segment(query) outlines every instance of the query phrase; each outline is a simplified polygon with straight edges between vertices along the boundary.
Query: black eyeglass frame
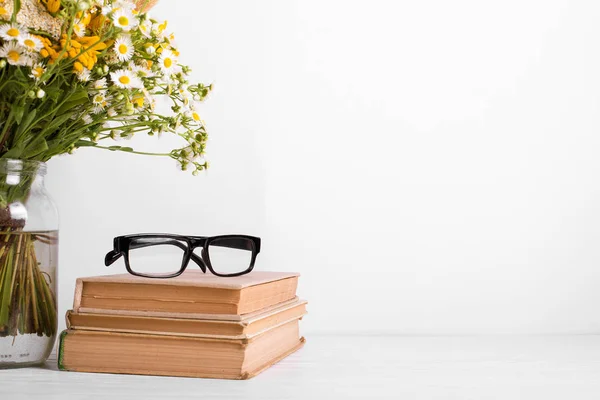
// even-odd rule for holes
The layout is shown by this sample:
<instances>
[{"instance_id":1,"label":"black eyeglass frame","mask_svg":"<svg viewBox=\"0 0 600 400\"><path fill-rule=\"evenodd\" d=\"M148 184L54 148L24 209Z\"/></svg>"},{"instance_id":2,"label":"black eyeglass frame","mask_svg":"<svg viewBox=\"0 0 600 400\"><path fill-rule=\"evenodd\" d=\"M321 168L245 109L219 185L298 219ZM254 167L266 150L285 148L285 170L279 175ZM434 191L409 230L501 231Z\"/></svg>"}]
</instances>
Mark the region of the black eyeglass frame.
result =
<instances>
[{"instance_id":1,"label":"black eyeglass frame","mask_svg":"<svg viewBox=\"0 0 600 400\"><path fill-rule=\"evenodd\" d=\"M126 268L129 273L136 276L154 278L172 278L181 275L186 269L190 260L194 261L201 269L205 274L207 269L214 275L222 277L231 277L243 275L252 271L261 246L261 238L252 236L236 234L205 237L206 236L192 236L169 234L133 234L115 237L113 241L113 250L107 253L105 257L105 265L108 267L118 260L122 256L124 259ZM158 245L163 244L170 244L181 248L184 252L181 268L176 272L171 274L159 275L144 274L134 271L131 267L129 259L129 250L134 249ZM227 247L245 250L249 250L245 244L250 244L252 253L249 267L245 270L240 272L229 274L223 274L215 271L211 263L208 249L212 242L223 240L242 239L236 246L234 242L228 246L218 245L218 247ZM194 253L194 249L202 247L201 257ZM146 243L137 243L142 239L155 239L150 242ZM161 241L157 241L156 239L165 239ZM181 243L186 242L187 247Z\"/></svg>"}]
</instances>

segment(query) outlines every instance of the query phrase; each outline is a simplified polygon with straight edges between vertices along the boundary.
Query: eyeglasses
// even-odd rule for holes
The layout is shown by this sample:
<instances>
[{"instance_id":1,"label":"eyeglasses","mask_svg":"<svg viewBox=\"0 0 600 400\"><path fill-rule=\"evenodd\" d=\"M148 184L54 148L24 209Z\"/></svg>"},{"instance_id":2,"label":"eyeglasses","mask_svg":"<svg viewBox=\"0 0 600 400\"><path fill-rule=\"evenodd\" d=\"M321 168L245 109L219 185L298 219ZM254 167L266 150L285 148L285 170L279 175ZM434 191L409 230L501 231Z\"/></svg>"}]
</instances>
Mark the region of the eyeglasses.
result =
<instances>
[{"instance_id":1,"label":"eyeglasses","mask_svg":"<svg viewBox=\"0 0 600 400\"><path fill-rule=\"evenodd\" d=\"M257 255L260 251L261 238L244 235L226 235L209 237L162 234L138 234L114 237L114 249L105 256L105 265L110 266L122 256L124 257L125 265L128 272L137 276L157 278L169 278L181 275L187 267L190 260L194 262L206 273L207 267L215 276L230 277L242 275L252 271Z\"/></svg>"}]
</instances>

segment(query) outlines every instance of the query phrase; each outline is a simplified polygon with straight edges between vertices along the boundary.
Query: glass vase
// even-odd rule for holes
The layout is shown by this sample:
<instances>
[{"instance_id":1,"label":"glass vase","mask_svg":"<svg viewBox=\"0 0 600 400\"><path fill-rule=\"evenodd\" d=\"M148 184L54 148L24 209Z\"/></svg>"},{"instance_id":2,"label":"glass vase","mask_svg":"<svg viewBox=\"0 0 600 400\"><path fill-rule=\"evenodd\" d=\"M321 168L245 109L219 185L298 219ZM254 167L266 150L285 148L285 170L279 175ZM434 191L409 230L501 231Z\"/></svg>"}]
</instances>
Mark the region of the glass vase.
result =
<instances>
[{"instance_id":1,"label":"glass vase","mask_svg":"<svg viewBox=\"0 0 600 400\"><path fill-rule=\"evenodd\" d=\"M0 368L18 367L39 364L46 360L53 348L57 330L57 294L58 228L58 214L55 205L44 188L44 179L47 164L40 162L9 159L0 159Z\"/></svg>"}]
</instances>

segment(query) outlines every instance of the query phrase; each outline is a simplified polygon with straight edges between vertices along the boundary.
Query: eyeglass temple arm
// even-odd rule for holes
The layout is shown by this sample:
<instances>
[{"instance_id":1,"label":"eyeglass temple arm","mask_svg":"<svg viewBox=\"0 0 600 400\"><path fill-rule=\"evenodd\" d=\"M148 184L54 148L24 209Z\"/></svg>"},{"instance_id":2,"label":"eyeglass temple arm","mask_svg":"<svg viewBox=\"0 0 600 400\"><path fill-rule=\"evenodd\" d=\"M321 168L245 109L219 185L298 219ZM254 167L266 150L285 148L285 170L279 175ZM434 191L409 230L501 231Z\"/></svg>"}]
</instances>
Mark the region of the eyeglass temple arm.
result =
<instances>
[{"instance_id":1,"label":"eyeglass temple arm","mask_svg":"<svg viewBox=\"0 0 600 400\"><path fill-rule=\"evenodd\" d=\"M122 254L121 253L114 250L113 250L106 254L105 259L105 264L107 267L111 265L120 258Z\"/></svg>"}]
</instances>

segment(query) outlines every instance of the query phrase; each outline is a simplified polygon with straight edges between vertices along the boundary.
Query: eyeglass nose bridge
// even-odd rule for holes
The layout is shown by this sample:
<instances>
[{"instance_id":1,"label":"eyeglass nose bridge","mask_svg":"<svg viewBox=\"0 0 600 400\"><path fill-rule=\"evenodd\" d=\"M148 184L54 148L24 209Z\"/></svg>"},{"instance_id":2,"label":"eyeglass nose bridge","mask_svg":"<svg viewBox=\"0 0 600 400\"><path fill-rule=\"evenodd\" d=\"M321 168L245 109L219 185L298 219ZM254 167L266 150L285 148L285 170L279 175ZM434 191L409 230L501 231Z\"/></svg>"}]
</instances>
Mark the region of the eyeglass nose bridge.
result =
<instances>
[{"instance_id":1,"label":"eyeglass nose bridge","mask_svg":"<svg viewBox=\"0 0 600 400\"><path fill-rule=\"evenodd\" d=\"M204 272L202 273L206 273L207 269L207 268L206 264L202 258L193 252L193 248L191 251L190 249L190 259L194 261L201 269ZM204 248L202 252L204 253Z\"/></svg>"}]
</instances>

